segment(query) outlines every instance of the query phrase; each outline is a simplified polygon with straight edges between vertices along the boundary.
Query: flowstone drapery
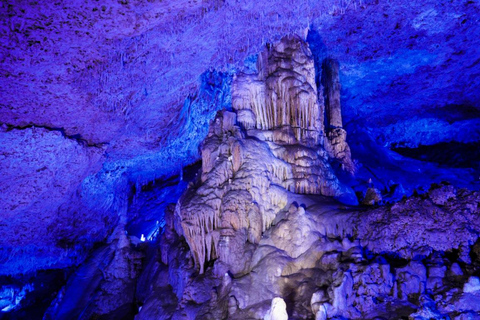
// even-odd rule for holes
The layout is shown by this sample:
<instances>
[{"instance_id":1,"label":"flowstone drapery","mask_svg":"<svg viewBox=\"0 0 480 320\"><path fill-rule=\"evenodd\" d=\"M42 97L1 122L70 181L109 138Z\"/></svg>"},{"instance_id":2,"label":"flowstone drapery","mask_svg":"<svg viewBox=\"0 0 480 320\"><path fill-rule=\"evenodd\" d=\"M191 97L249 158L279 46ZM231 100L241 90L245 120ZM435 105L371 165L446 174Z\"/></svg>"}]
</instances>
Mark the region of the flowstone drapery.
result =
<instances>
[{"instance_id":1,"label":"flowstone drapery","mask_svg":"<svg viewBox=\"0 0 480 320\"><path fill-rule=\"evenodd\" d=\"M330 165L330 161L340 161L344 169L353 174L354 168L344 131L341 127L341 108L339 98L338 63L328 62L325 70L315 70L311 52L307 44L297 37L287 37L275 45L269 46L258 56L257 65L258 72L253 74L238 74L234 80L232 91L232 111L221 111L211 125L209 133L202 146L202 175L198 185L192 186L177 204L176 213L185 237L193 253L195 262L203 273L205 262L219 257L224 261L232 261L232 251L243 262L249 256L243 251L245 242L258 243L263 232L268 229L280 211L286 206L288 193L312 194L332 196L350 204L357 202L353 191L339 181ZM319 101L315 77L315 72L325 72L328 76L321 89L325 88L328 112L325 116L325 105ZM342 131L343 135L333 137L331 128ZM245 268L237 262L235 269L240 272ZM325 131L324 119L327 119L328 132Z\"/></svg>"}]
</instances>

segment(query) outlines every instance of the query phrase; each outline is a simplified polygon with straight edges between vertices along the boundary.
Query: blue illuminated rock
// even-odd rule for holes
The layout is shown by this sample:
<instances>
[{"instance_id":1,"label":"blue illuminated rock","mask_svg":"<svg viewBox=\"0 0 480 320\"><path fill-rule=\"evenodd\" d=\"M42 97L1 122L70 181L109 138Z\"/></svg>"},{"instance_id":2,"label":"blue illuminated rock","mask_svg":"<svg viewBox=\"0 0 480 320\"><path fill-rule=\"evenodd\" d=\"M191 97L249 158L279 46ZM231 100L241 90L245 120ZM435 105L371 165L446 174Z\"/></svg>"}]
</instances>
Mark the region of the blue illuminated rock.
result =
<instances>
[{"instance_id":1,"label":"blue illuminated rock","mask_svg":"<svg viewBox=\"0 0 480 320\"><path fill-rule=\"evenodd\" d=\"M283 299L289 318L317 319L431 318L478 319L480 302L476 280L480 263L478 193L461 189L480 190L480 32L478 0L447 1L363 0L339 1L158 1L106 0L101 3L80 1L6 1L0 3L0 310L9 309L8 318L38 318L56 294L48 315L60 317L115 319L127 316L142 319L263 319L277 297ZM31 278L40 283L39 270L59 282L48 291L48 282L23 295ZM198 178L184 178L184 166L203 160ZM357 209L344 205L358 202L354 192L362 196L374 184L365 203L378 205ZM174 208L187 183L189 189Z\"/></svg>"}]
</instances>

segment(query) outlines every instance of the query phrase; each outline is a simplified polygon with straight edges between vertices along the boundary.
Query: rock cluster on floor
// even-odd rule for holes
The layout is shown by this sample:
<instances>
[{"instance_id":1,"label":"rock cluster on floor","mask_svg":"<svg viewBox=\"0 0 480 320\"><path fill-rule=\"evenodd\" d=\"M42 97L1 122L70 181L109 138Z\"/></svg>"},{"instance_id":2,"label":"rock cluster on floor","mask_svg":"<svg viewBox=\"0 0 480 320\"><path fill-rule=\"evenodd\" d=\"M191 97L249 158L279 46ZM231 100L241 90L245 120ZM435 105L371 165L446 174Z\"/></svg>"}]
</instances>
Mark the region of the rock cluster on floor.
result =
<instances>
[{"instance_id":1,"label":"rock cluster on floor","mask_svg":"<svg viewBox=\"0 0 480 320\"><path fill-rule=\"evenodd\" d=\"M479 229L480 194L463 190L456 190L448 186L436 186L427 194L406 199L392 206L363 210L345 208L326 198L289 194L288 203L257 243L249 243L245 234L239 240L234 236L225 241L223 250L229 249L229 243L234 243L229 260L222 257L209 264L201 276L193 263L192 253L175 230L173 207L170 216L167 230L161 240L163 263L152 260L142 276L142 283L156 283L140 289L149 292L142 301L143 306L136 319L177 319L191 318L204 319L274 319L282 319L282 300L290 319L480 319L480 282L477 275L480 268L478 255L480 242L475 231ZM434 204L440 189L455 195L443 204ZM301 198L306 202L299 205Z\"/></svg>"}]
</instances>

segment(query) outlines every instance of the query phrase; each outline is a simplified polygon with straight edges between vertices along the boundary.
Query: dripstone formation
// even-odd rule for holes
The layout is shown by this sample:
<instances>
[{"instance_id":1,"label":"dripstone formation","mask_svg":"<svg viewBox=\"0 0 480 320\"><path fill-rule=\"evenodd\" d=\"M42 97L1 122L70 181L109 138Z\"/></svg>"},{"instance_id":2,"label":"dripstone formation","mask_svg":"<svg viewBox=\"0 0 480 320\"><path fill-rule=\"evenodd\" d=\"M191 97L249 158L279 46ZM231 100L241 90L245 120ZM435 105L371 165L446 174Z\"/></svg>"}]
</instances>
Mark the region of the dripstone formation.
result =
<instances>
[{"instance_id":1,"label":"dripstone formation","mask_svg":"<svg viewBox=\"0 0 480 320\"><path fill-rule=\"evenodd\" d=\"M338 78L338 63L330 60L326 62L326 79L324 85L328 109L319 101L317 88L315 84L315 68L308 45L296 37L286 37L278 44L269 47L258 56L257 67L259 73L238 75L233 83L232 102L233 111L221 111L216 118L202 147L202 173L200 185L191 187L178 203L176 213L182 231L193 253L195 262L203 274L205 262L218 258L235 268L235 273L244 271L249 261L250 254L244 250L245 244L258 244L263 233L268 230L281 210L288 204L288 193L324 195L336 197L352 204L356 201L353 191L340 183L334 173L328 161L337 160L349 165L343 167L354 172L345 132L342 128ZM324 119L328 125L328 136L325 135Z\"/></svg>"},{"instance_id":2,"label":"dripstone formation","mask_svg":"<svg viewBox=\"0 0 480 320\"><path fill-rule=\"evenodd\" d=\"M326 147L332 157L339 160L343 169L353 174L355 171L355 166L352 160L350 149L346 141L347 132L343 128L342 116L340 100L340 91L341 87L339 79L339 66L338 61L331 59L325 59L322 65L322 84L324 89L325 101L325 113L328 120L326 129L326 134L328 141Z\"/></svg>"},{"instance_id":3,"label":"dripstone formation","mask_svg":"<svg viewBox=\"0 0 480 320\"><path fill-rule=\"evenodd\" d=\"M480 319L480 281L477 275L480 264L480 243L476 231L479 227L480 205L480 193L457 189L449 185L435 185L426 194L405 199L392 206L366 210L348 209L325 197L287 194L286 205L277 214L269 228L264 231L259 239L251 239L253 227L229 227L229 234L217 229L219 239L217 255L218 259L199 274L192 260L195 254L183 241L175 222L174 208L170 211L165 233L161 238L161 256L149 262L139 280L138 290L143 306L135 319L288 319L367 319ZM228 216L233 222L233 202L237 201L240 214L246 204L246 194L240 192L230 199Z\"/></svg>"},{"instance_id":4,"label":"dripstone formation","mask_svg":"<svg viewBox=\"0 0 480 320\"><path fill-rule=\"evenodd\" d=\"M0 239L0 318L37 320L228 319L479 319L480 287L479 195L480 173L480 0L446 1L335 0L323 1L227 1L223 0L119 1L27 1L5 0L0 3Z\"/></svg>"}]
</instances>

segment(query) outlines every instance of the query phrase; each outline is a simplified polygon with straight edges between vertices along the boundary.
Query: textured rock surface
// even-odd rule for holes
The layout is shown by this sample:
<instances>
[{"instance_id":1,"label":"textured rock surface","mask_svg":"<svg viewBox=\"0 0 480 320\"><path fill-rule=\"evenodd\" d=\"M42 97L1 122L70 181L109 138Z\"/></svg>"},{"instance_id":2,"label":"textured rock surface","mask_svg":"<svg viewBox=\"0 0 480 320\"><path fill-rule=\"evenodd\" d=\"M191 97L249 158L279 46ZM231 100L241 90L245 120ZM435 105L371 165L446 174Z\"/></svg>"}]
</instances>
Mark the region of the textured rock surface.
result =
<instances>
[{"instance_id":1,"label":"textured rock surface","mask_svg":"<svg viewBox=\"0 0 480 320\"><path fill-rule=\"evenodd\" d=\"M91 315L114 318L141 300L140 318L264 318L274 297L283 297L289 315L300 318L351 317L373 318L394 313L411 318L474 318L479 311L474 277L478 276L477 195L439 184L426 191L431 182L451 181L454 186L479 187L480 166L468 148L476 148L479 140L480 9L478 1L275 1L105 1L91 4L84 1L24 2L6 0L0 4L0 237L0 274L29 274L13 289L0 278L0 292L21 293L36 269L72 267L85 259L96 242L108 240L108 249L95 251L92 260L102 267L94 272L83 264L92 281L82 292L95 292L99 300L80 300L91 305ZM131 207L137 195L158 178L182 173L182 167L199 159L198 145L209 135L203 146L203 172L177 208L177 223L170 221L160 241L161 253L150 253L135 296L112 297L133 288L141 255L131 248L111 244L121 239L111 230L139 232L154 240L155 220L163 222L164 202L148 214L148 229L131 223L156 203ZM466 146L467 169L445 168L392 155L379 147L435 145L442 142L473 143ZM376 205L396 201L413 193L422 196L403 200L397 206L367 210L368 216L329 204L320 210L322 200L297 194L351 195L336 179L340 177L362 197L371 178L377 190L367 202ZM218 110L233 107L234 113L223 112L209 133L208 126ZM215 256L205 266L205 276L198 276L194 267ZM176 201L176 195L157 197L158 202ZM77 292L65 290L64 294L79 302ZM250 286L262 301L245 294ZM187 215L182 232L178 216ZM351 303L355 309L342 309L341 305ZM336 169L357 173L355 178ZM287 34L290 42L277 42ZM306 38L308 45L294 41ZM267 44L269 49L256 58Z\"/></svg>"},{"instance_id":2,"label":"textured rock surface","mask_svg":"<svg viewBox=\"0 0 480 320\"><path fill-rule=\"evenodd\" d=\"M239 122L247 132L247 134L282 145L298 144L309 147L323 146L329 153L330 157L339 160L343 169L353 174L355 169L351 156L350 149L346 141L346 132L343 128L340 94L339 66L337 61L328 58L324 60L320 69L315 69L314 61L311 51L301 39L293 36L284 38L278 43L270 46L257 57L257 74L240 74L235 77L232 89L232 107L237 113ZM317 85L316 80L319 76L322 81ZM285 161L292 163L286 156Z\"/></svg>"},{"instance_id":3,"label":"textured rock surface","mask_svg":"<svg viewBox=\"0 0 480 320\"><path fill-rule=\"evenodd\" d=\"M286 320L288 319L288 315L286 311L286 306L285 301L281 298L277 298L272 299L272 304L270 310L269 310L264 318L264 320Z\"/></svg>"},{"instance_id":4,"label":"textured rock surface","mask_svg":"<svg viewBox=\"0 0 480 320\"><path fill-rule=\"evenodd\" d=\"M190 2L184 1L167 2L108 1L98 4L81 1L35 2L4 1L0 6L1 23L0 74L0 122L13 129L5 133L13 144L16 132L29 125L39 128L62 129L66 136L105 148L102 171L84 180L80 192L89 206L107 206L110 201L119 209L132 185L141 185L166 174L174 174L184 165L198 159L198 146L208 132L208 124L218 110L229 105L229 79L233 73L250 71L252 54L260 52L266 43L274 43L287 34L307 35L317 70L328 56L338 60L342 90L340 94L345 122L363 128L370 128L374 137L383 144L418 145L420 141L430 144L452 140L470 142L478 139L478 100L479 46L478 1L424 2L354 1L303 1L293 4L279 0L270 3L217 1ZM45 204L40 210L50 217L55 217L57 205L50 206L50 198L44 193L36 204ZM64 178L62 188L79 188L81 180L75 171ZM333 132L331 140L344 141L344 131ZM31 167L27 184L34 185L37 174ZM42 148L42 142L35 141L27 152ZM21 235L26 233L12 225L9 229ZM347 152L341 142L336 153ZM317 73L315 81L319 89L322 81ZM26 225L31 221L26 216L19 224ZM73 203L66 195L61 202ZM74 150L67 157L76 158ZM9 149L15 149L15 145L4 145ZM92 166L92 173L100 167Z\"/></svg>"},{"instance_id":5,"label":"textured rock surface","mask_svg":"<svg viewBox=\"0 0 480 320\"><path fill-rule=\"evenodd\" d=\"M200 74L210 67L226 67L228 63L234 64L259 51L265 41L274 41L291 31L299 33L311 24L321 37L330 54L346 64L343 72L347 76L345 97L352 100L348 114L354 116L356 111L372 121L371 126L385 123L381 119L401 104L404 116L410 114L407 110L419 110L418 105L425 105L427 110L452 104L477 106L478 96L474 79L479 67L479 56L474 35L478 35L478 1L442 3L435 1L390 3L386 1L314 2L300 2L294 7L282 1L265 4L248 1L242 4L223 2L204 2L192 3L181 1L173 3L108 1L100 5L75 1L67 3L20 3L7 1L2 4L2 62L3 122L15 125L35 124L65 128L68 135L79 134L90 142L114 142L113 150L130 149L133 145L127 144L129 132L142 140L142 149L176 126L169 122L171 111L179 115L184 98L191 93Z\"/></svg>"},{"instance_id":6,"label":"textured rock surface","mask_svg":"<svg viewBox=\"0 0 480 320\"><path fill-rule=\"evenodd\" d=\"M293 134L292 140L308 146L314 146L322 143L324 108L318 101L318 95L315 80L315 71L313 59L307 44L296 37L286 37L280 42L269 47L258 56L257 61L258 74L248 75L239 74L233 84L232 108L243 115L239 122L247 129L255 129L263 131L273 131L270 140L276 142L292 144L288 139L289 129ZM243 118L248 113L250 117ZM336 109L341 109L339 104Z\"/></svg>"},{"instance_id":7,"label":"textured rock surface","mask_svg":"<svg viewBox=\"0 0 480 320\"><path fill-rule=\"evenodd\" d=\"M173 211L165 235L161 241L163 254L168 250L163 264L153 259L142 276L157 279L145 282L140 288L150 288L139 303L144 305L136 318L141 319L157 318L178 319L185 317L208 319L263 319L271 314L274 299L283 298L289 318L298 319L364 319L409 317L413 319L436 318L465 318L477 316L480 301L478 279L473 275L479 267L478 263L465 263L472 245L477 241L478 219L480 212L480 194L464 190L457 190L446 187L455 195L439 206L428 195L409 198L391 206L359 211L346 208L326 198L289 194L287 209L279 212L276 221L264 232L258 243L243 243L243 250L249 253L248 269L238 276L233 273L240 260L230 266L220 259L209 265L202 276L198 274L186 247L173 228Z\"/></svg>"},{"instance_id":8,"label":"textured rock surface","mask_svg":"<svg viewBox=\"0 0 480 320\"><path fill-rule=\"evenodd\" d=\"M346 140L347 133L343 128L341 100L341 86L339 76L339 62L328 57L322 64L322 71L321 80L324 90L325 103L326 133L328 143L326 143L326 148L330 153L331 157L339 160L343 169L353 174L354 174L356 168L352 160L350 148Z\"/></svg>"},{"instance_id":9,"label":"textured rock surface","mask_svg":"<svg viewBox=\"0 0 480 320\"><path fill-rule=\"evenodd\" d=\"M93 251L89 257L69 278L67 283L59 292L42 319L81 319L106 318L111 319L132 318L137 311L134 304L135 298L136 279L140 274L144 254L140 248L132 243L127 237L122 227L117 229L109 243Z\"/></svg>"},{"instance_id":10,"label":"textured rock surface","mask_svg":"<svg viewBox=\"0 0 480 320\"><path fill-rule=\"evenodd\" d=\"M254 108L270 98L253 99L265 84L254 74L236 78L233 85L232 100L235 112L223 111L218 113L202 146L202 173L168 214L166 230L161 239L161 264L154 258L148 265L144 277L155 283L139 303L144 304L137 319L161 318L244 319L285 319L344 319L407 318L416 319L467 317L478 312L478 278L474 276L480 266L477 262L480 203L480 193L456 188L448 184L432 185L428 192L404 199L392 205L369 209L348 207L322 195L336 195L338 184L325 183L326 189L300 189L289 187L288 179L294 179L296 153L313 146L322 151L315 162L312 156L304 162L305 167L316 166L323 175L329 172L336 178L328 163L328 153L319 141L326 137L321 129L315 132L322 138L304 140L301 131L276 136L275 116L288 106L283 97L260 122L256 113L268 108ZM277 55L277 48L294 56L297 43L288 38L268 49L279 65L283 65L285 58ZM365 204L374 205L382 201L381 192L371 185L365 196ZM290 117L291 123L279 123L282 128L300 124ZM259 62L260 67L269 58L267 54ZM309 99L302 99L299 103L308 103ZM167 293L157 293L159 287Z\"/></svg>"},{"instance_id":11,"label":"textured rock surface","mask_svg":"<svg viewBox=\"0 0 480 320\"><path fill-rule=\"evenodd\" d=\"M352 204L357 201L352 190L340 183L330 166L328 154L323 148L324 134L320 120L325 108L318 102L314 76L314 65L306 43L297 38L288 37L260 55L258 62L259 73L253 81L250 75L240 75L234 82L232 96L234 112L223 111L217 116L202 147L202 169L201 186L191 186L180 200L176 213L186 239L194 254L195 262L203 273L204 263L218 257L230 265L237 264L234 273L243 272L247 266L241 266L244 260L248 265L249 253L242 249L247 240L252 244L258 243L262 233L266 231L274 221L277 213L285 207L287 200L287 192L333 196ZM237 114L244 114L249 112L253 122L243 122L246 118L241 117L237 125ZM341 119L336 122L341 125ZM257 93L264 92L264 96Z\"/></svg>"},{"instance_id":12,"label":"textured rock surface","mask_svg":"<svg viewBox=\"0 0 480 320\"><path fill-rule=\"evenodd\" d=\"M32 128L5 130L0 131L0 158L2 175L0 185L0 255L0 274L22 273L37 269L61 267L76 261L77 254L82 257L93 242L102 240L111 229L110 223L115 223L117 217L98 208L89 208L80 194L79 186L85 177L99 170L102 161L103 149L99 147L92 147L76 140L67 138L59 131L54 131L41 128Z\"/></svg>"}]
</instances>

